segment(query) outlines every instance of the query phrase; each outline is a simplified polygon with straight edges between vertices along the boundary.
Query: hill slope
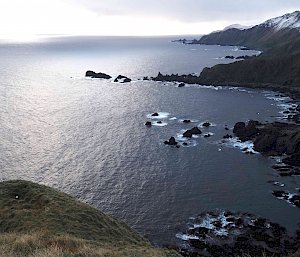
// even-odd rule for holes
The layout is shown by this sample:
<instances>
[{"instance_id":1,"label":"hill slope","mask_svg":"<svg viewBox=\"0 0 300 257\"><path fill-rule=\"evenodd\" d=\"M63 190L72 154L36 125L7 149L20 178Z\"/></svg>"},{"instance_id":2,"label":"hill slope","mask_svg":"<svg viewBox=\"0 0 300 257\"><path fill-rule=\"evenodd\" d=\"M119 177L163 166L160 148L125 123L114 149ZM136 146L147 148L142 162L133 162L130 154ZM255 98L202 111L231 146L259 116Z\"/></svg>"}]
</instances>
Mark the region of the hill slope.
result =
<instances>
[{"instance_id":1,"label":"hill slope","mask_svg":"<svg viewBox=\"0 0 300 257\"><path fill-rule=\"evenodd\" d=\"M193 42L198 44L217 45L231 45L246 46L252 48L257 48L265 51L275 47L279 47L283 44L288 42L292 42L299 39L300 29L300 11L296 11L296 12L272 19L269 20L263 23L248 29L241 30L234 28L209 34L202 37L198 40Z\"/></svg>"},{"instance_id":2,"label":"hill slope","mask_svg":"<svg viewBox=\"0 0 300 257\"><path fill-rule=\"evenodd\" d=\"M166 250L153 248L148 242L131 229L124 223L116 220L91 207L86 204L82 203L67 195L56 190L30 182L22 181L9 181L0 183L0 256L6 257L15 256L46 256L50 257L65 256L108 256L157 256L161 257L174 256L180 256L174 252Z\"/></svg>"},{"instance_id":3,"label":"hill slope","mask_svg":"<svg viewBox=\"0 0 300 257\"><path fill-rule=\"evenodd\" d=\"M202 44L237 45L260 49L264 51L260 56L246 60L224 65L217 65L211 68L205 68L201 73L198 80L202 84L225 85L236 85L256 87L255 86L277 88L283 91L291 91L296 97L300 97L300 11L296 12L272 19L265 22L252 28L244 30L232 29L210 34L202 37L197 43Z\"/></svg>"}]
</instances>

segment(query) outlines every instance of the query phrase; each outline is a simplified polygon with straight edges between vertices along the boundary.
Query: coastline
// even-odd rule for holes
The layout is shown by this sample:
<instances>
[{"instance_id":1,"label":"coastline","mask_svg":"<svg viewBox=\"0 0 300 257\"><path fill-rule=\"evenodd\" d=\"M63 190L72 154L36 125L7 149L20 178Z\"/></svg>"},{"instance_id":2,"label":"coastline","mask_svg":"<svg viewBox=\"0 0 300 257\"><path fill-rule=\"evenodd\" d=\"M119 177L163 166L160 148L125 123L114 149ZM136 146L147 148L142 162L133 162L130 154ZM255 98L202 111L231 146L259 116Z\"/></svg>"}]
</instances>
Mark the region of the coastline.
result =
<instances>
[{"instance_id":1,"label":"coastline","mask_svg":"<svg viewBox=\"0 0 300 257\"><path fill-rule=\"evenodd\" d=\"M273 91L279 93L284 94L289 97L296 101L300 101L300 87L288 87L283 85L271 83L242 83L237 82L221 83L207 83L201 79L201 75L197 76L189 74L187 75L181 75L175 74L167 75L169 74L163 75L160 71L156 77L151 77L150 80L162 82L172 82L176 83L195 84L197 85L219 87L217 86L227 87L231 87L255 89L261 89Z\"/></svg>"}]
</instances>

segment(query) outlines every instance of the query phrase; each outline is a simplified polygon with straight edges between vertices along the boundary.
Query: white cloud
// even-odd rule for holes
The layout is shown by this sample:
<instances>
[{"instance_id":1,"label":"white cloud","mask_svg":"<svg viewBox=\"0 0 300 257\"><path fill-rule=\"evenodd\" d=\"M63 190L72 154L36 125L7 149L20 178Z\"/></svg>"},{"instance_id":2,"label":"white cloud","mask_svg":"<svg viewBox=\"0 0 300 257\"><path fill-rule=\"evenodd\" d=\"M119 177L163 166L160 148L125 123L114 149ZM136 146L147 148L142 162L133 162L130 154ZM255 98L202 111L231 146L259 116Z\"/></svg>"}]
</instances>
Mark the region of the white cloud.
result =
<instances>
[{"instance_id":1,"label":"white cloud","mask_svg":"<svg viewBox=\"0 0 300 257\"><path fill-rule=\"evenodd\" d=\"M279 0L254 0L250 1L240 0L228 0L224 1L214 0L162 0L156 1L134 0L33 0L0 0L0 37L27 37L36 34L64 34L87 35L152 35L175 34L196 34L207 33L214 30L222 28L232 23L255 24L283 13L300 9L300 0L289 0L285 1Z\"/></svg>"}]
</instances>

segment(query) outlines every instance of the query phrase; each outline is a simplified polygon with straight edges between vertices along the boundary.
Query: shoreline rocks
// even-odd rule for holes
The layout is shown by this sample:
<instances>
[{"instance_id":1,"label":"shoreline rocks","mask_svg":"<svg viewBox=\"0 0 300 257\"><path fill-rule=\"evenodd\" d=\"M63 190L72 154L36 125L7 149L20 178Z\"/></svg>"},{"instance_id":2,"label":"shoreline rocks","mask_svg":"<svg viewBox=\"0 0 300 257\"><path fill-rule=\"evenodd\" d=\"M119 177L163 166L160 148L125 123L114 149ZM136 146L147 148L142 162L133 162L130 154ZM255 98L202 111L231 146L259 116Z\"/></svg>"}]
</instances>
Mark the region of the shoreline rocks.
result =
<instances>
[{"instance_id":1,"label":"shoreline rocks","mask_svg":"<svg viewBox=\"0 0 300 257\"><path fill-rule=\"evenodd\" d=\"M241 256L248 252L253 256L262 256L262 252L266 256L284 256L297 251L300 246L299 235L299 231L292 235L288 234L285 228L264 218L247 213L226 211L221 211L216 210L201 213L189 222L187 231L184 233L179 233L175 236L184 241L180 251L182 255L187 257L202 256L214 257L219 256Z\"/></svg>"},{"instance_id":2,"label":"shoreline rocks","mask_svg":"<svg viewBox=\"0 0 300 257\"><path fill-rule=\"evenodd\" d=\"M291 124L279 122L268 123L266 124L262 124L256 121L250 121L247 123L243 122L239 122L235 124L233 132L241 141L245 141L252 140L254 145L254 150L263 154L270 156L278 156L287 155L287 158L283 159L283 163L293 166L300 166L300 126L295 124Z\"/></svg>"}]
</instances>

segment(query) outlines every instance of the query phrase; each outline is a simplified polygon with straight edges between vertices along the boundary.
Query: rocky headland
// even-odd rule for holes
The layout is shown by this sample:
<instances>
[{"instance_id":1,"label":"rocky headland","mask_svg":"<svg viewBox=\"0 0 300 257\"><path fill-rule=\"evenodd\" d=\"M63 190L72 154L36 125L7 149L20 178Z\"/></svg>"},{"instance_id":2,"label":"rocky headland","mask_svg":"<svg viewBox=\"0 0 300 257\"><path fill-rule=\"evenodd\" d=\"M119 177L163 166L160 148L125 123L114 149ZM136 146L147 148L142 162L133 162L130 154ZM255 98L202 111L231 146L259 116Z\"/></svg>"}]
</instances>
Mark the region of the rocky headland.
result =
<instances>
[{"instance_id":1,"label":"rocky headland","mask_svg":"<svg viewBox=\"0 0 300 257\"><path fill-rule=\"evenodd\" d=\"M191 75L180 75L176 74L168 75L163 75L160 73L152 80L159 81L174 81L190 84L194 84L220 86L240 86L254 88L266 88L286 93L291 95L295 98L300 98L300 10L296 12L272 19L251 28L242 30L234 28L212 33L191 41L181 40L180 43L231 46L238 46L245 51L249 49L257 49L263 52L258 56L241 56L238 61L228 64L221 64L208 68L204 68L199 76ZM287 19L294 21L286 26L280 26ZM230 59L234 59L234 56L226 56Z\"/></svg>"}]
</instances>

